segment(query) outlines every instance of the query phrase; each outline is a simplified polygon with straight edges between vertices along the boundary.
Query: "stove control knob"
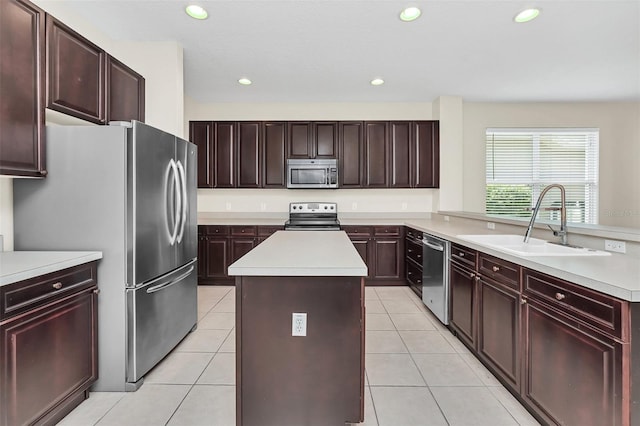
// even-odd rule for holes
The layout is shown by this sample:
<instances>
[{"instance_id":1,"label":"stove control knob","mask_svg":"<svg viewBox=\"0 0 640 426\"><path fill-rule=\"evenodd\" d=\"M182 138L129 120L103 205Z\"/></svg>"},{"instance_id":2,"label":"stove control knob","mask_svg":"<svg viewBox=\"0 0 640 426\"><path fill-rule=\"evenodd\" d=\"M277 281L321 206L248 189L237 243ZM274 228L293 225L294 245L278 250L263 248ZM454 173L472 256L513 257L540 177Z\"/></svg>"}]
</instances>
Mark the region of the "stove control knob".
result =
<instances>
[{"instance_id":1,"label":"stove control knob","mask_svg":"<svg viewBox=\"0 0 640 426\"><path fill-rule=\"evenodd\" d=\"M325 211L327 208L327 206L324 206Z\"/></svg>"}]
</instances>

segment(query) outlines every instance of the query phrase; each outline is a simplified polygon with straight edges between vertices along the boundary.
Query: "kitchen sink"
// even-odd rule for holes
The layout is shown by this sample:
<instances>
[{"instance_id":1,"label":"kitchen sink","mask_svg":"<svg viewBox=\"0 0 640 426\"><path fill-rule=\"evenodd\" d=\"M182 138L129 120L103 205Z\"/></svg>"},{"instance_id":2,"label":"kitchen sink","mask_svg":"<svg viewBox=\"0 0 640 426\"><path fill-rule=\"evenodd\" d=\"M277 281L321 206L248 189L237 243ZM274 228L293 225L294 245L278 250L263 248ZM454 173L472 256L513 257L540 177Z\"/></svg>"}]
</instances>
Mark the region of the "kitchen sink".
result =
<instances>
[{"instance_id":1,"label":"kitchen sink","mask_svg":"<svg viewBox=\"0 0 640 426\"><path fill-rule=\"evenodd\" d=\"M530 238L525 244L523 235L505 234L485 234L483 235L457 235L457 237L463 240L472 242L505 252L527 257L534 256L609 256L609 252L574 246L565 246L540 239Z\"/></svg>"}]
</instances>

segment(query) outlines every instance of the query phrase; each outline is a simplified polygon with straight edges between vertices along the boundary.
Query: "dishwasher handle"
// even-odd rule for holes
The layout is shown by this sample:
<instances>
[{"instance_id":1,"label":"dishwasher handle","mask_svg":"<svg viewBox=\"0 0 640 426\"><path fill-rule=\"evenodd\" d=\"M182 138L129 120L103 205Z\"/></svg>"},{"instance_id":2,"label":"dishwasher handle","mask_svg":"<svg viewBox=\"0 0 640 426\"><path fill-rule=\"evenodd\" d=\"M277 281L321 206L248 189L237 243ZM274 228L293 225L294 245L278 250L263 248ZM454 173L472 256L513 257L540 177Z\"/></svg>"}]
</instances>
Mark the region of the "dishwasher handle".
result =
<instances>
[{"instance_id":1,"label":"dishwasher handle","mask_svg":"<svg viewBox=\"0 0 640 426\"><path fill-rule=\"evenodd\" d=\"M444 247L443 245L435 244L425 239L422 240L422 241L424 245L425 245L428 247L438 251L444 251Z\"/></svg>"}]
</instances>

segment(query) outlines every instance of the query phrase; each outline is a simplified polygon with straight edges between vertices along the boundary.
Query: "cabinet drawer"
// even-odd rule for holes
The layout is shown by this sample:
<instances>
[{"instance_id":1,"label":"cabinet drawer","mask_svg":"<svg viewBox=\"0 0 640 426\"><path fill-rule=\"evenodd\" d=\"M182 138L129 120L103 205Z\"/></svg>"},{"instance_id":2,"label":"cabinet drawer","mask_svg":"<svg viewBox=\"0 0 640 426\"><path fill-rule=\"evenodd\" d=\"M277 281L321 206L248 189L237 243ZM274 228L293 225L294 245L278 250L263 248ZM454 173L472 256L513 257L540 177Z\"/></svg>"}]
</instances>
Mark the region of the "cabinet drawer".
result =
<instances>
[{"instance_id":1,"label":"cabinet drawer","mask_svg":"<svg viewBox=\"0 0 640 426\"><path fill-rule=\"evenodd\" d=\"M229 233L229 226L223 225L206 225L205 228L205 233L208 235L228 235Z\"/></svg>"},{"instance_id":2,"label":"cabinet drawer","mask_svg":"<svg viewBox=\"0 0 640 426\"><path fill-rule=\"evenodd\" d=\"M517 291L520 291L520 274L521 268L520 266L504 260L503 260L480 252L478 262L478 270L481 275L489 277L497 282L505 285Z\"/></svg>"},{"instance_id":3,"label":"cabinet drawer","mask_svg":"<svg viewBox=\"0 0 640 426\"><path fill-rule=\"evenodd\" d=\"M406 278L409 283L418 286L422 286L422 268L416 265L411 262L407 262L406 267Z\"/></svg>"},{"instance_id":4,"label":"cabinet drawer","mask_svg":"<svg viewBox=\"0 0 640 426\"><path fill-rule=\"evenodd\" d=\"M96 262L92 262L22 281L0 287L0 299L2 303L0 310L0 319L4 320L10 317L68 295L97 284L96 276L97 269Z\"/></svg>"},{"instance_id":5,"label":"cabinet drawer","mask_svg":"<svg viewBox=\"0 0 640 426\"><path fill-rule=\"evenodd\" d=\"M415 242L411 240L407 239L406 242L406 257L421 266L422 264L422 256L423 252L422 245Z\"/></svg>"},{"instance_id":6,"label":"cabinet drawer","mask_svg":"<svg viewBox=\"0 0 640 426\"><path fill-rule=\"evenodd\" d=\"M342 226L342 229L351 237L371 237L372 233L371 227L367 226L351 225L346 226Z\"/></svg>"},{"instance_id":7,"label":"cabinet drawer","mask_svg":"<svg viewBox=\"0 0 640 426\"><path fill-rule=\"evenodd\" d=\"M524 269L523 292L526 296L537 299L565 313L606 333L625 340L629 331L623 328L622 319L628 309L628 303L612 297L562 280L536 271Z\"/></svg>"},{"instance_id":8,"label":"cabinet drawer","mask_svg":"<svg viewBox=\"0 0 640 426\"><path fill-rule=\"evenodd\" d=\"M451 249L451 259L456 261L462 264L467 265L473 269L475 269L477 254L475 250L456 244L452 244Z\"/></svg>"},{"instance_id":9,"label":"cabinet drawer","mask_svg":"<svg viewBox=\"0 0 640 426\"><path fill-rule=\"evenodd\" d=\"M415 229L409 227L405 227L405 230L407 239L421 240L422 238L422 232Z\"/></svg>"},{"instance_id":10,"label":"cabinet drawer","mask_svg":"<svg viewBox=\"0 0 640 426\"><path fill-rule=\"evenodd\" d=\"M232 226L230 227L230 231L232 236L256 236L257 234L257 227L255 226Z\"/></svg>"},{"instance_id":11,"label":"cabinet drawer","mask_svg":"<svg viewBox=\"0 0 640 426\"><path fill-rule=\"evenodd\" d=\"M279 230L283 230L285 226L258 226L258 236L264 237L272 235L274 233Z\"/></svg>"},{"instance_id":12,"label":"cabinet drawer","mask_svg":"<svg viewBox=\"0 0 640 426\"><path fill-rule=\"evenodd\" d=\"M397 237L401 236L401 226L375 226L373 227L374 235L377 236L382 236Z\"/></svg>"}]
</instances>

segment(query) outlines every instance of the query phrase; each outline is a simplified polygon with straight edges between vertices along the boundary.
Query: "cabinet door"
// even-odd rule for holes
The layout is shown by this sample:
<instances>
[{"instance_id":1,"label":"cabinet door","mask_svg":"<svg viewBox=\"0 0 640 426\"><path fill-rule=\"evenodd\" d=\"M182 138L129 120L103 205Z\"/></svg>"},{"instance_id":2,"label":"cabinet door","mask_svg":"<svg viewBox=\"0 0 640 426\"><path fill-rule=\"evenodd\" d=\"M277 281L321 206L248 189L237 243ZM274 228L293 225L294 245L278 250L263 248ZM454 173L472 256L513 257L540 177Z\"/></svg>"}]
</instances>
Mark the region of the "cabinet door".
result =
<instances>
[{"instance_id":1,"label":"cabinet door","mask_svg":"<svg viewBox=\"0 0 640 426\"><path fill-rule=\"evenodd\" d=\"M51 16L47 14L47 45L48 99L47 106L54 110L96 123L105 123L105 52L95 45Z\"/></svg>"},{"instance_id":2,"label":"cabinet door","mask_svg":"<svg viewBox=\"0 0 640 426\"><path fill-rule=\"evenodd\" d=\"M0 328L2 369L4 373L0 391L2 411L0 415L0 424L13 425L34 424L67 397L81 389L86 389L97 379L97 296L92 288L81 293L21 315L10 321L4 323Z\"/></svg>"},{"instance_id":3,"label":"cabinet door","mask_svg":"<svg viewBox=\"0 0 640 426\"><path fill-rule=\"evenodd\" d=\"M198 188L209 188L213 187L213 174L212 165L214 161L213 156L213 136L214 132L213 123L208 121L190 121L190 126L189 135L190 141L196 144L198 149L197 174L197 184Z\"/></svg>"},{"instance_id":4,"label":"cabinet door","mask_svg":"<svg viewBox=\"0 0 640 426\"><path fill-rule=\"evenodd\" d=\"M530 298L524 306L523 314L525 341L523 352L525 358L522 397L549 424L578 425L620 425L626 423L622 418L622 344L567 317Z\"/></svg>"},{"instance_id":5,"label":"cabinet door","mask_svg":"<svg viewBox=\"0 0 640 426\"><path fill-rule=\"evenodd\" d=\"M255 238L231 238L231 248L232 256L230 264L234 263L236 261L246 254L255 247L256 243Z\"/></svg>"},{"instance_id":6,"label":"cabinet door","mask_svg":"<svg viewBox=\"0 0 640 426\"><path fill-rule=\"evenodd\" d=\"M383 239L377 238L373 240L373 247L375 262L372 278L379 279L404 279L404 265L403 261L404 255L404 251L400 239Z\"/></svg>"},{"instance_id":7,"label":"cabinet door","mask_svg":"<svg viewBox=\"0 0 640 426\"><path fill-rule=\"evenodd\" d=\"M261 154L261 124L258 122L239 122L237 126L237 168L238 174L237 183L237 187L242 188L259 188L261 184L260 174Z\"/></svg>"},{"instance_id":8,"label":"cabinet door","mask_svg":"<svg viewBox=\"0 0 640 426\"><path fill-rule=\"evenodd\" d=\"M360 239L356 238L351 240L354 246L367 266L368 272L366 278L372 277L372 272L375 266L374 263L374 258L371 254L371 240L368 238Z\"/></svg>"},{"instance_id":9,"label":"cabinet door","mask_svg":"<svg viewBox=\"0 0 640 426\"><path fill-rule=\"evenodd\" d=\"M347 188L352 187L357 188L362 186L363 164L363 122L341 122L339 128L339 179L341 188Z\"/></svg>"},{"instance_id":10,"label":"cabinet door","mask_svg":"<svg viewBox=\"0 0 640 426\"><path fill-rule=\"evenodd\" d=\"M214 158L212 171L214 188L231 188L235 187L235 170L234 161L235 157L234 150L236 125L232 122L214 122L215 129L213 151L214 149L213 158Z\"/></svg>"},{"instance_id":11,"label":"cabinet door","mask_svg":"<svg viewBox=\"0 0 640 426\"><path fill-rule=\"evenodd\" d=\"M479 285L478 354L486 362L490 365L496 374L509 383L514 391L519 392L520 376L520 298L517 292L507 290L503 286L481 277Z\"/></svg>"},{"instance_id":12,"label":"cabinet door","mask_svg":"<svg viewBox=\"0 0 640 426\"><path fill-rule=\"evenodd\" d=\"M46 174L45 168L44 129L44 95L45 91L44 76L44 54L45 12L29 2L18 0L2 0L0 4L0 39L2 60L0 64L0 127L0 174L42 177Z\"/></svg>"},{"instance_id":13,"label":"cabinet door","mask_svg":"<svg viewBox=\"0 0 640 426\"><path fill-rule=\"evenodd\" d=\"M337 122L314 122L313 124L312 147L311 158L336 158L338 151L338 145L337 141L338 137L338 127Z\"/></svg>"},{"instance_id":14,"label":"cabinet door","mask_svg":"<svg viewBox=\"0 0 640 426\"><path fill-rule=\"evenodd\" d=\"M228 254L228 238L223 238L207 237L206 264L206 278L210 279L227 278L227 267L230 263Z\"/></svg>"},{"instance_id":15,"label":"cabinet door","mask_svg":"<svg viewBox=\"0 0 640 426\"><path fill-rule=\"evenodd\" d=\"M414 181L411 186L418 188L439 188L439 121L423 121L414 123L413 137L415 144L413 151L416 159L411 162L416 165L413 174Z\"/></svg>"},{"instance_id":16,"label":"cabinet door","mask_svg":"<svg viewBox=\"0 0 640 426\"><path fill-rule=\"evenodd\" d=\"M411 122L391 122L389 126L390 128L389 140L390 146L390 186L396 188L409 188L411 185L411 176L413 172L411 149L412 142Z\"/></svg>"},{"instance_id":17,"label":"cabinet door","mask_svg":"<svg viewBox=\"0 0 640 426\"><path fill-rule=\"evenodd\" d=\"M286 151L286 122L268 122L264 124L263 152L264 152L262 183L264 188L286 188L285 173Z\"/></svg>"},{"instance_id":18,"label":"cabinet door","mask_svg":"<svg viewBox=\"0 0 640 426\"><path fill-rule=\"evenodd\" d=\"M143 77L113 57L107 55L107 121L128 121L135 120L144 122L145 104L145 81Z\"/></svg>"},{"instance_id":19,"label":"cabinet door","mask_svg":"<svg viewBox=\"0 0 640 426\"><path fill-rule=\"evenodd\" d=\"M389 167L389 160L387 130L388 125L387 122L365 122L364 163L365 176L364 187L389 187L388 173Z\"/></svg>"},{"instance_id":20,"label":"cabinet door","mask_svg":"<svg viewBox=\"0 0 640 426\"><path fill-rule=\"evenodd\" d=\"M475 348L476 338L476 285L476 274L473 272L455 263L450 263L450 322L460 339L470 347Z\"/></svg>"},{"instance_id":21,"label":"cabinet door","mask_svg":"<svg viewBox=\"0 0 640 426\"><path fill-rule=\"evenodd\" d=\"M201 281L206 278L207 272L207 250L208 248L207 237L199 235L198 238L198 281Z\"/></svg>"},{"instance_id":22,"label":"cabinet door","mask_svg":"<svg viewBox=\"0 0 640 426\"><path fill-rule=\"evenodd\" d=\"M288 122L288 141L287 158L300 159L312 158L312 150L311 135L312 123L308 122Z\"/></svg>"}]
</instances>

